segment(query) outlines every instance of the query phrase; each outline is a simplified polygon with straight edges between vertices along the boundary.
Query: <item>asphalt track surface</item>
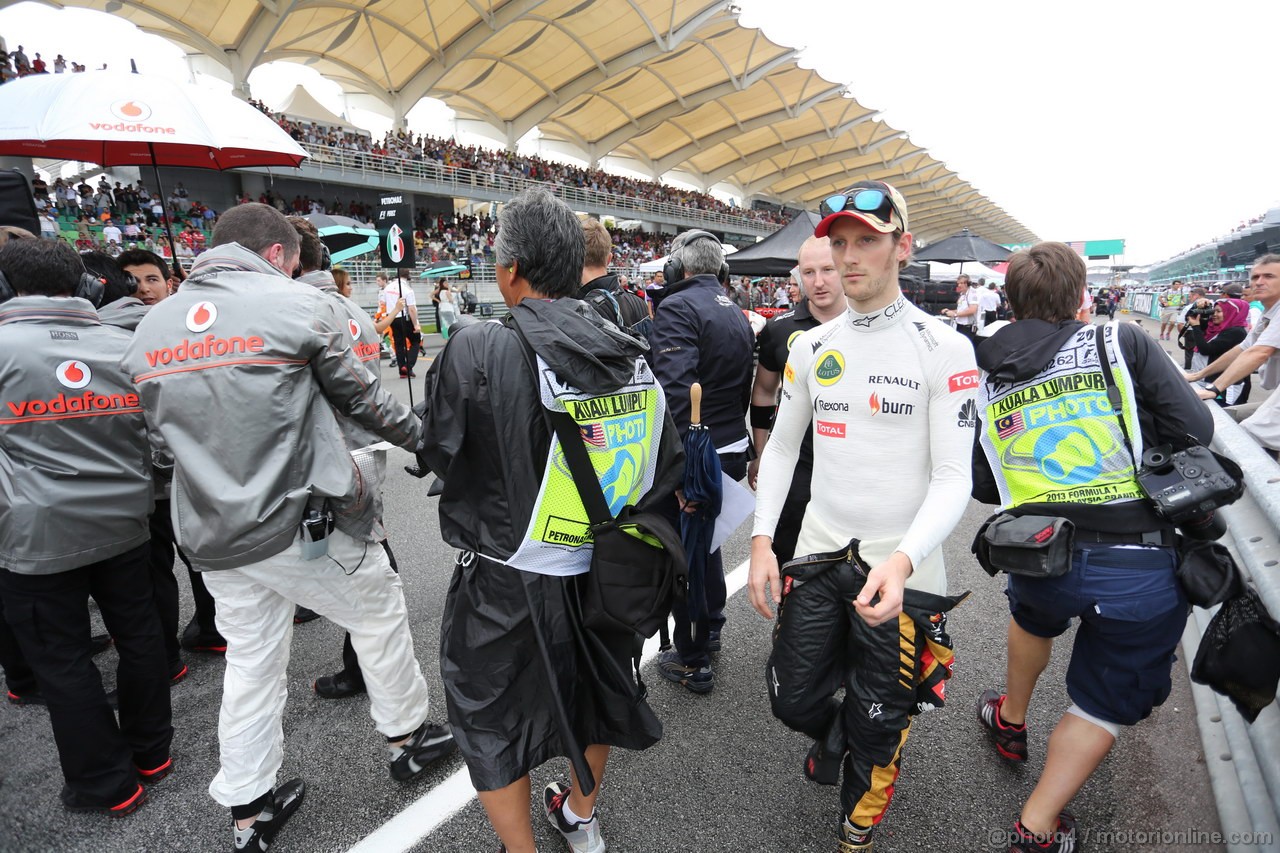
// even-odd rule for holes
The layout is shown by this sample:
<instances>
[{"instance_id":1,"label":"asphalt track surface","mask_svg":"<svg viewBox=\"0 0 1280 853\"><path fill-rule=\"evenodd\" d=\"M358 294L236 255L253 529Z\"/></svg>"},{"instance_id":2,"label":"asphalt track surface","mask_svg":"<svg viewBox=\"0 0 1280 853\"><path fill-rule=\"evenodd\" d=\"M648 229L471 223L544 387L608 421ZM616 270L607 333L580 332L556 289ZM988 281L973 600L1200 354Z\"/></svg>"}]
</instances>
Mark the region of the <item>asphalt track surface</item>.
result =
<instances>
[{"instance_id":1,"label":"asphalt track surface","mask_svg":"<svg viewBox=\"0 0 1280 853\"><path fill-rule=\"evenodd\" d=\"M806 782L800 770L808 742L771 718L763 683L771 625L750 609L744 589L730 598L715 691L699 697L663 680L649 663L644 670L652 706L666 727L663 741L644 753L616 752L603 786L599 812L610 849L622 853L683 853L687 851L831 851L839 814L838 790ZM918 717L909 736L894 800L876 838L878 852L1003 850L991 838L1010 825L1042 766L1049 731L1069 702L1063 685L1071 635L1058 643L1029 715L1031 759L1025 767L1009 767L995 753L975 721L974 701L983 688L1002 685L1007 609L1000 582L987 577L968 554L968 543L988 510L974 503L944 547L952 591L974 591L949 622L958 657L946 707ZM324 619L295 627L285 722L285 756L280 781L301 775L309 783L307 801L271 847L279 851L422 851L426 853L492 853L499 845L468 785L461 759L452 756L408 786L389 779L381 737L372 728L366 699L320 701L310 689L314 678L340 668L341 630ZM217 717L224 664L217 656L186 654L192 674L173 689L175 773L152 789L149 803L124 820L66 813L58 800L61 778L45 711L34 707L0 706L0 851L224 851L230 847L229 814L210 799L206 788L217 768ZM1173 695L1148 721L1124 734L1112 754L1073 803L1089 851L1222 850L1222 844L1173 844L1159 834L1220 832L1183 664L1175 668ZM445 718L438 668L439 622L453 557L438 535L436 499L426 497L427 484L401 472L410 456L395 450L386 487L387 522L403 576L418 656L430 686L433 720ZM746 524L723 549L727 572L748 556ZM567 762L558 759L533 772L535 798L547 781L567 775ZM540 818L534 824L542 853L568 849ZM115 685L113 650L97 658L107 689ZM408 385L384 367L384 381L404 399ZM193 610L183 580L182 624Z\"/></svg>"}]
</instances>

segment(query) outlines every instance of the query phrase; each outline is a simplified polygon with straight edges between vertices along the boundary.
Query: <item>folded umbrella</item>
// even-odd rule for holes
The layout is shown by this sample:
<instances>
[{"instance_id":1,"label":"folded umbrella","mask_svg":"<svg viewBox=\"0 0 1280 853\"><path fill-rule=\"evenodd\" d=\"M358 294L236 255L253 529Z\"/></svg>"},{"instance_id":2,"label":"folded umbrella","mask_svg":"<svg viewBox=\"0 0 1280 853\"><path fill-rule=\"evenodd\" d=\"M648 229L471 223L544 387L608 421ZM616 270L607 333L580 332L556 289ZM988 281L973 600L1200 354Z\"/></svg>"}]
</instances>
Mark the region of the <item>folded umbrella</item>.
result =
<instances>
[{"instance_id":1,"label":"folded umbrella","mask_svg":"<svg viewBox=\"0 0 1280 853\"><path fill-rule=\"evenodd\" d=\"M701 423L702 386L696 382L691 385L691 422L683 440L686 457L683 491L685 501L696 505L695 512L682 512L680 516L680 530L689 565L689 617L697 635L695 641L706 642L709 629L706 596L706 576L716 519L720 513L722 500L721 465L709 429Z\"/></svg>"}]
</instances>

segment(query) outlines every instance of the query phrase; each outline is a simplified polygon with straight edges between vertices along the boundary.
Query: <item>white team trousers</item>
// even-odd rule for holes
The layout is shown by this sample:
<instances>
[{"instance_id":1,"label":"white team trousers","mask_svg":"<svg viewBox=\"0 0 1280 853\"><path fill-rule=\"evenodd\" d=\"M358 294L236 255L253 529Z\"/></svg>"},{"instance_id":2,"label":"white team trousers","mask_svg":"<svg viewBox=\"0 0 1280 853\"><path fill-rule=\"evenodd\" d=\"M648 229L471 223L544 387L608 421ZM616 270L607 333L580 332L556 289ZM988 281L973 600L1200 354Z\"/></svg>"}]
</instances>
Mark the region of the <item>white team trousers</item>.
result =
<instances>
[{"instance_id":1,"label":"white team trousers","mask_svg":"<svg viewBox=\"0 0 1280 853\"><path fill-rule=\"evenodd\" d=\"M295 604L312 609L349 631L370 698L372 716L378 731L389 737L411 734L428 716L428 689L415 655L399 576L393 572L383 547L377 543L361 542L335 529L329 536L329 555L315 560L302 560L300 537L286 551L242 568L203 573L205 584L217 603L216 624L227 643L224 689L219 722L221 768L209 787L210 796L223 806L246 805L273 788L283 755L282 717L287 694L287 674Z\"/></svg>"}]
</instances>

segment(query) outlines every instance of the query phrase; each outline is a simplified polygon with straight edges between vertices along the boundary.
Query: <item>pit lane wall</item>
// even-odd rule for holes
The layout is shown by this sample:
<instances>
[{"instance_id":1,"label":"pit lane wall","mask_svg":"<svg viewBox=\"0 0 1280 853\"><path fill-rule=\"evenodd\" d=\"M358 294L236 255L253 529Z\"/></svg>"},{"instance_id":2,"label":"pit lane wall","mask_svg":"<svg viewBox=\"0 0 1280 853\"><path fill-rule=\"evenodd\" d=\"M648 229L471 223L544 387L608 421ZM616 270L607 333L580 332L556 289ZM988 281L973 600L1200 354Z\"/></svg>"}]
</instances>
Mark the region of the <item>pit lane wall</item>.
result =
<instances>
[{"instance_id":1,"label":"pit lane wall","mask_svg":"<svg viewBox=\"0 0 1280 853\"><path fill-rule=\"evenodd\" d=\"M1251 843L1227 843L1229 853L1280 853L1280 710L1274 702L1264 709L1253 724L1247 723L1228 699L1202 685L1191 683L1204 752L1224 834L1253 833ZM1236 504L1219 510L1229 530L1221 541L1233 552L1250 585L1256 590L1272 614L1280 617L1280 468L1220 406L1208 404L1216 423L1212 448L1236 461L1245 472L1246 492ZM1217 609L1194 608L1183 636L1183 658L1189 671L1206 628Z\"/></svg>"}]
</instances>

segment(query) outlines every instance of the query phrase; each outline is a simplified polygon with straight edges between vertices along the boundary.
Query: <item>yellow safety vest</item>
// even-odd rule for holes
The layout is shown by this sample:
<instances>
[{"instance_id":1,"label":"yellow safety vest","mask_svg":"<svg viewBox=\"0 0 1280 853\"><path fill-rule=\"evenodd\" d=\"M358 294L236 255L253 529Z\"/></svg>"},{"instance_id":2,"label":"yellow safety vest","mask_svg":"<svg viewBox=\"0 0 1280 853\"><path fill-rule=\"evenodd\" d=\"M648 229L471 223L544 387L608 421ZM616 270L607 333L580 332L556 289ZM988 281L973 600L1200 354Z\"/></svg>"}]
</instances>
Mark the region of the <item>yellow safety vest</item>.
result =
<instances>
[{"instance_id":1,"label":"yellow safety vest","mask_svg":"<svg viewBox=\"0 0 1280 853\"><path fill-rule=\"evenodd\" d=\"M1009 384L996 383L984 371L978 394L983 413L980 440L1000 492L1004 510L1028 503L1057 503L1106 504L1145 498L1135 477L1134 457L1126 448L1120 422L1109 401L1104 377L1099 365L1094 329L1105 330L1108 356L1137 459L1143 453L1132 381L1118 343L1119 326L1112 323L1102 327L1085 326L1069 339L1041 373L1028 380Z\"/></svg>"}]
</instances>

